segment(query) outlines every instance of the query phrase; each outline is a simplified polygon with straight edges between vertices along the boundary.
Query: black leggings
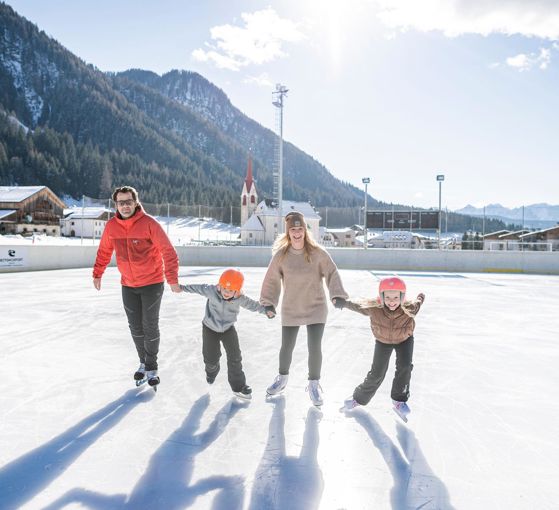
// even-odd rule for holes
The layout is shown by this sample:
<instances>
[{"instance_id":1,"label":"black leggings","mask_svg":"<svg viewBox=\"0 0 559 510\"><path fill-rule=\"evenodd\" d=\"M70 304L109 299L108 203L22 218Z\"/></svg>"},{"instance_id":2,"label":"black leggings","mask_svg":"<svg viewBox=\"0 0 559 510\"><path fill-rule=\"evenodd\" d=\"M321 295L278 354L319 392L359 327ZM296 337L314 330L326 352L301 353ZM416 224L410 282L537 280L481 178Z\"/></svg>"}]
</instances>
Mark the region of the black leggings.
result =
<instances>
[{"instance_id":1,"label":"black leggings","mask_svg":"<svg viewBox=\"0 0 559 510\"><path fill-rule=\"evenodd\" d=\"M396 361L395 374L392 385L391 392L391 399L398 401L407 401L409 397L409 388L413 366L412 362L414 342L413 336L409 336L407 340L399 344L387 344L377 341L375 342L375 346L372 366L365 379L354 391L353 397L360 405L366 405L372 398L383 381L386 374L392 350L396 352Z\"/></svg>"},{"instance_id":2,"label":"black leggings","mask_svg":"<svg viewBox=\"0 0 559 510\"><path fill-rule=\"evenodd\" d=\"M158 368L157 359L160 341L159 322L159 313L164 287L164 283L159 283L140 287L132 287L122 286L122 297L125 310L127 315L130 330L141 363L145 363L145 370L155 370Z\"/></svg>"},{"instance_id":3,"label":"black leggings","mask_svg":"<svg viewBox=\"0 0 559 510\"><path fill-rule=\"evenodd\" d=\"M324 323L307 325L308 363L308 380L320 380L322 360L321 343L325 325ZM282 326L282 344L279 356L279 374L284 375L288 375L292 359L292 355L295 345L299 329L299 326Z\"/></svg>"}]
</instances>

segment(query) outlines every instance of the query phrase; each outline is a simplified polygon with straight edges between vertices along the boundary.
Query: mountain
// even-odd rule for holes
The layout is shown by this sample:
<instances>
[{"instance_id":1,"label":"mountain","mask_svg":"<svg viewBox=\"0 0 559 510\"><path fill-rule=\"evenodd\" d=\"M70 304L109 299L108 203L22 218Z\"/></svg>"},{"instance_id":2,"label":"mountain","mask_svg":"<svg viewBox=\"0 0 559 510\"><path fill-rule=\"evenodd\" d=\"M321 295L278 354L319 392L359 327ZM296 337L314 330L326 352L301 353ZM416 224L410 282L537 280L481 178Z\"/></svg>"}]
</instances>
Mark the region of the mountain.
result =
<instances>
[{"instance_id":1,"label":"mountain","mask_svg":"<svg viewBox=\"0 0 559 510\"><path fill-rule=\"evenodd\" d=\"M261 196L271 196L273 188L272 174L274 133L248 118L233 106L222 91L196 73L174 71L162 77L148 71L132 71L116 74L105 74L75 56L4 3L0 4L0 100L0 185L45 183L58 194L99 196L107 194L114 185L126 182L134 184L147 202L199 203L222 206L237 205L245 174L249 148L253 153L253 166ZM356 206L362 202L362 191L335 178L325 167L293 145L286 143L284 153L284 198L311 202L315 205ZM15 120L30 129L18 131Z\"/></svg>"},{"instance_id":2,"label":"mountain","mask_svg":"<svg viewBox=\"0 0 559 510\"><path fill-rule=\"evenodd\" d=\"M467 215L474 216L498 219L505 222L510 223L524 224L524 226L534 228L545 228L553 226L559 223L559 205L552 205L545 203L539 203L526 206L509 209L499 204L490 204L484 207L476 207L469 205L455 212Z\"/></svg>"},{"instance_id":3,"label":"mountain","mask_svg":"<svg viewBox=\"0 0 559 510\"><path fill-rule=\"evenodd\" d=\"M103 73L74 55L4 3L0 1L0 185L47 185L58 195L99 197L107 198L115 185L132 184L139 190L145 203L188 205L201 204L221 207L229 222L230 206L234 206L233 221L239 222L239 204L249 150L253 158L253 169L260 197L272 197L275 134L240 112L220 89L198 74L186 71L172 71L161 76L149 71L135 69L119 73ZM309 201L316 207L328 207L329 226L343 226L357 222L355 215L363 200L363 191L336 178L322 164L287 141L284 145L284 199ZM448 231L479 230L484 227L496 230L506 227L499 219L483 223L476 217L450 213L443 219ZM409 210L409 206L383 203L370 197L369 208L391 208Z\"/></svg>"}]
</instances>

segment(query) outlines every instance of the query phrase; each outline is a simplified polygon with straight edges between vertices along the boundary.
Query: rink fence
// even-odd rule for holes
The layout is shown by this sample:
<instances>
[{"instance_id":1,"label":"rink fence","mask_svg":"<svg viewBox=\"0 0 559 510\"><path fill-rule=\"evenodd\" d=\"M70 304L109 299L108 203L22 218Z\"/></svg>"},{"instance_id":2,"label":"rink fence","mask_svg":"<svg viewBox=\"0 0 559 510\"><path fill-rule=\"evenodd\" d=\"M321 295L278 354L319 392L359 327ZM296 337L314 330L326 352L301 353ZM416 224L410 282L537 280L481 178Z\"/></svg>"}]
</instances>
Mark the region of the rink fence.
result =
<instances>
[{"instance_id":1,"label":"rink fence","mask_svg":"<svg viewBox=\"0 0 559 510\"><path fill-rule=\"evenodd\" d=\"M555 252L515 252L440 250L384 249L327 248L339 269L352 269L392 271L481 272L492 272L538 274L559 274L559 254ZM24 271L50 270L92 267L96 256L97 246L40 246L0 245L0 273ZM181 266L214 266L261 267L267 266L271 257L271 247L238 246L234 247L206 246L176 246Z\"/></svg>"}]
</instances>

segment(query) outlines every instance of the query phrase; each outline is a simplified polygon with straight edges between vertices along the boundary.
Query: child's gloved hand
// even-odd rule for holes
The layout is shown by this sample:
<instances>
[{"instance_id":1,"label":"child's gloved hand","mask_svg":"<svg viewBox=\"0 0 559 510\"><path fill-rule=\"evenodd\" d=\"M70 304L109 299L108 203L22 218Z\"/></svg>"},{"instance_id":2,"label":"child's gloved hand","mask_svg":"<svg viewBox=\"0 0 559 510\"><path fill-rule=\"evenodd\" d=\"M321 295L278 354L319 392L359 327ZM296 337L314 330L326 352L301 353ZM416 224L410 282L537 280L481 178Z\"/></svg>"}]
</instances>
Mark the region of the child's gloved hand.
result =
<instances>
[{"instance_id":1,"label":"child's gloved hand","mask_svg":"<svg viewBox=\"0 0 559 510\"><path fill-rule=\"evenodd\" d=\"M264 307L266 312L265 312L268 318L271 319L275 317L276 315L276 310L274 306L272 305L268 305Z\"/></svg>"},{"instance_id":2,"label":"child's gloved hand","mask_svg":"<svg viewBox=\"0 0 559 510\"><path fill-rule=\"evenodd\" d=\"M345 307L346 301L344 298L340 297L335 297L337 298L333 298L332 301L335 307L339 309L343 309Z\"/></svg>"},{"instance_id":3,"label":"child's gloved hand","mask_svg":"<svg viewBox=\"0 0 559 510\"><path fill-rule=\"evenodd\" d=\"M419 301L422 303L423 303L425 299L425 295L423 293L419 293L421 294L418 294L417 299Z\"/></svg>"}]
</instances>

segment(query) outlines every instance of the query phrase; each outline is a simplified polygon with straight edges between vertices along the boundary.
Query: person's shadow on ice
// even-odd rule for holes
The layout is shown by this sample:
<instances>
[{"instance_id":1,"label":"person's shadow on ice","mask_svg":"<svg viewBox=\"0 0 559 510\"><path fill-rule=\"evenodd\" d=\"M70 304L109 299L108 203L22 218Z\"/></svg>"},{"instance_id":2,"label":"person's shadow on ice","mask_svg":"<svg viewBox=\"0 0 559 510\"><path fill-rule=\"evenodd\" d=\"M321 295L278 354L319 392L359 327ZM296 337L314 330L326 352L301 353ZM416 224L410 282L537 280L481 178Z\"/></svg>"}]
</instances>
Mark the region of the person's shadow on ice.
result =
<instances>
[{"instance_id":1,"label":"person's shadow on ice","mask_svg":"<svg viewBox=\"0 0 559 510\"><path fill-rule=\"evenodd\" d=\"M127 391L124 395L91 414L64 432L48 442L0 468L0 505L2 509L7 510L19 508L43 490L62 474L75 460L104 434L120 422L136 405L149 400L153 397L153 392L145 392L139 393L134 389Z\"/></svg>"},{"instance_id":2,"label":"person's shadow on ice","mask_svg":"<svg viewBox=\"0 0 559 510\"><path fill-rule=\"evenodd\" d=\"M72 503L78 502L89 508L98 509L162 509L169 510L186 508L192 506L198 496L214 491L219 491L214 499L212 508L226 510L242 508L244 496L243 478L238 476L214 475L190 484L194 468L194 460L196 456L210 446L223 432L231 419L240 409L246 408L248 404L232 399L218 412L212 422L204 432L197 432L200 426L200 421L209 404L209 395L205 394L196 401L181 425L168 437L152 456L143 475L138 481L130 494L105 495L81 488L71 490L43 510L61 509Z\"/></svg>"},{"instance_id":3,"label":"person's shadow on ice","mask_svg":"<svg viewBox=\"0 0 559 510\"><path fill-rule=\"evenodd\" d=\"M443 482L433 473L422 453L415 435L411 430L399 423L397 425L397 437L404 455L400 451L371 415L361 408L347 415L352 417L363 427L370 437L374 445L382 455L389 469L394 480L394 485L391 491L391 502L393 510L405 510L412 508L427 510L454 510L449 500L449 494Z\"/></svg>"},{"instance_id":4,"label":"person's shadow on ice","mask_svg":"<svg viewBox=\"0 0 559 510\"><path fill-rule=\"evenodd\" d=\"M275 405L270 422L268 440L261 460L255 476L250 505L250 510L309 510L318 509L324 487L322 473L317 461L317 454L319 442L318 424L322 416L321 412L313 407L308 410L302 448L298 457L286 455L284 425L285 427L285 399L283 395L270 400Z\"/></svg>"}]
</instances>

